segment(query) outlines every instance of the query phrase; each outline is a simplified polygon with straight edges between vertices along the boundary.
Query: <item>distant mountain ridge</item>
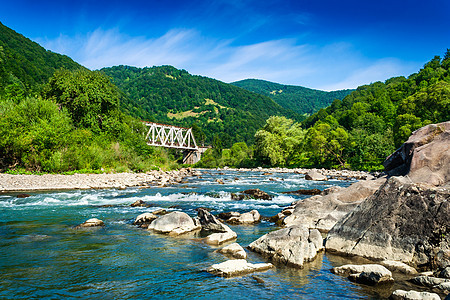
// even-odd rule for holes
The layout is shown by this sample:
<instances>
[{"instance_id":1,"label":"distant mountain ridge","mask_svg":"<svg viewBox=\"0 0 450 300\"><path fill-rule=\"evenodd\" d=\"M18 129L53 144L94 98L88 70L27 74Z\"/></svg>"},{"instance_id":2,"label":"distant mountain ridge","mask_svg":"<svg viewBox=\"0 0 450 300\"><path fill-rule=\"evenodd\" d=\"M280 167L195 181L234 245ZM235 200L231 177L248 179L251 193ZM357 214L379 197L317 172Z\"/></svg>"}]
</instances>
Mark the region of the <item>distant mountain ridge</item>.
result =
<instances>
[{"instance_id":1,"label":"distant mountain ridge","mask_svg":"<svg viewBox=\"0 0 450 300\"><path fill-rule=\"evenodd\" d=\"M283 107L291 110L301 115L305 114L309 115L316 112L322 108L329 106L335 99L342 99L353 91L355 91L350 89L333 91L330 92L307 88L306 87L291 85L285 85L268 81L256 79L247 79L231 83L231 84L262 95L268 96Z\"/></svg>"},{"instance_id":2,"label":"distant mountain ridge","mask_svg":"<svg viewBox=\"0 0 450 300\"><path fill-rule=\"evenodd\" d=\"M53 74L57 69L64 68L70 70L84 68L84 67L72 60L70 57L52 52L44 48L37 43L32 41L4 25L0 21L0 87L5 87L10 84L22 85L26 89L31 90L35 89L37 85L44 84Z\"/></svg>"},{"instance_id":3,"label":"distant mountain ridge","mask_svg":"<svg viewBox=\"0 0 450 300\"><path fill-rule=\"evenodd\" d=\"M233 143L241 141L252 143L256 131L263 126L266 119L273 115L284 115L298 120L300 116L289 110L284 108L268 97L211 78L189 74L187 71L177 69L171 66L149 67L141 68L126 66L117 66L100 70L112 78L113 82L126 94L126 102L122 102L122 107L135 117L146 120L188 127L196 123L205 135L207 144L212 144L216 135L224 147L230 147Z\"/></svg>"}]
</instances>

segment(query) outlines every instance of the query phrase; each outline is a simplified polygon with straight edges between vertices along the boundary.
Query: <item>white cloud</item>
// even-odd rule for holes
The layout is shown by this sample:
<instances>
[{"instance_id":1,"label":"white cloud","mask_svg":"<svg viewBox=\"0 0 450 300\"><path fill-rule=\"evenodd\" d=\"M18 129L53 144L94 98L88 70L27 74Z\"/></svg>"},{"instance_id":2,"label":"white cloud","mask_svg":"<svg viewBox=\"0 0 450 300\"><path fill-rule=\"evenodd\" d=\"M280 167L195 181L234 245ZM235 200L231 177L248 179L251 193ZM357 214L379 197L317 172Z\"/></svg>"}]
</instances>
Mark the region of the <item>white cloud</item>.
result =
<instances>
[{"instance_id":1,"label":"white cloud","mask_svg":"<svg viewBox=\"0 0 450 300\"><path fill-rule=\"evenodd\" d=\"M170 65L188 70L191 74L203 75L228 82L249 78L258 78L281 83L298 85L327 90L350 88L399 75L408 75L419 67L396 59L384 59L371 61L353 49L352 45L347 43L330 44L322 47L306 44L299 44L296 39L281 39L246 45L234 45L232 40L218 40L202 36L199 32L191 29L174 29L157 38L133 37L128 36L115 29L106 30L98 29L90 33L73 37L61 36L54 40L35 39L47 49L70 56L76 61L91 69L120 65L129 65L141 67L159 65Z\"/></svg>"}]
</instances>

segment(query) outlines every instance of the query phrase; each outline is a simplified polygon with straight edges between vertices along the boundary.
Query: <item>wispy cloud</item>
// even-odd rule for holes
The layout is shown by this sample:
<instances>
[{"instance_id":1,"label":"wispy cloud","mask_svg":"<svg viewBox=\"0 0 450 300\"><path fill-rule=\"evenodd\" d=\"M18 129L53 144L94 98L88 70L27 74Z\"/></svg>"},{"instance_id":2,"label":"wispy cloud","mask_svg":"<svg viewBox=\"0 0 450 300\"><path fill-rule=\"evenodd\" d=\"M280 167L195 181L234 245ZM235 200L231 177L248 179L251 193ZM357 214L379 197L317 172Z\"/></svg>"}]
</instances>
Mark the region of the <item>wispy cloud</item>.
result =
<instances>
[{"instance_id":1,"label":"wispy cloud","mask_svg":"<svg viewBox=\"0 0 450 300\"><path fill-rule=\"evenodd\" d=\"M202 75L228 82L249 78L258 78L281 83L298 85L327 90L354 88L359 85L386 79L398 75L407 75L417 69L418 65L394 59L369 60L353 49L352 44L342 43L319 46L299 43L296 39L281 39L246 45L234 45L232 40L219 40L203 36L200 32L190 29L174 29L157 38L133 37L125 35L117 29L104 30L98 29L90 33L73 37L61 36L54 40L35 39L46 48L56 52L68 55L86 67L93 69L117 65L129 65L141 67L167 64L188 70L192 74Z\"/></svg>"}]
</instances>

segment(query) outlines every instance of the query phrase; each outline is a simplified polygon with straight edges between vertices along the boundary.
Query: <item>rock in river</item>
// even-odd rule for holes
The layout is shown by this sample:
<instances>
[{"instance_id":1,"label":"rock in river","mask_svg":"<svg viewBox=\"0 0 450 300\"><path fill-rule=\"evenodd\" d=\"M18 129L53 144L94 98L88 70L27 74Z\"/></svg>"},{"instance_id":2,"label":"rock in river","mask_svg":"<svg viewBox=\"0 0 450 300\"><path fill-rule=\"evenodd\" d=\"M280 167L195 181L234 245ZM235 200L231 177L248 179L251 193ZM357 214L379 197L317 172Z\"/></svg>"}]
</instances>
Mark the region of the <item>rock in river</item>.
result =
<instances>
[{"instance_id":1,"label":"rock in river","mask_svg":"<svg viewBox=\"0 0 450 300\"><path fill-rule=\"evenodd\" d=\"M240 214L239 214L229 218L226 222L232 224L254 224L259 222L261 218L260 213L256 210L252 210L252 211Z\"/></svg>"},{"instance_id":2,"label":"rock in river","mask_svg":"<svg viewBox=\"0 0 450 300\"><path fill-rule=\"evenodd\" d=\"M148 227L149 230L153 230L160 233L165 233L171 235L178 235L202 228L200 224L196 224L190 216L185 213L181 212L173 212L162 216L152 222Z\"/></svg>"},{"instance_id":3,"label":"rock in river","mask_svg":"<svg viewBox=\"0 0 450 300\"><path fill-rule=\"evenodd\" d=\"M137 225L142 228L148 228L149 224L154 220L158 218L158 216L157 216L152 213L144 213L139 215L138 215L133 223L133 225Z\"/></svg>"},{"instance_id":4,"label":"rock in river","mask_svg":"<svg viewBox=\"0 0 450 300\"><path fill-rule=\"evenodd\" d=\"M366 180L357 182L344 189L337 189L336 191L323 196L318 195L302 200L296 202L294 208L293 213L283 219L283 225L287 226L298 225L302 224L310 228L316 228L323 232L327 232L335 225L337 221L341 219L356 207L364 200L371 195L385 182L386 178L381 178L377 180Z\"/></svg>"},{"instance_id":5,"label":"rock in river","mask_svg":"<svg viewBox=\"0 0 450 300\"><path fill-rule=\"evenodd\" d=\"M242 246L241 246L237 243L233 243L218 250L217 251L217 252L225 255L230 256L234 259L245 259L247 258L247 254Z\"/></svg>"},{"instance_id":6,"label":"rock in river","mask_svg":"<svg viewBox=\"0 0 450 300\"><path fill-rule=\"evenodd\" d=\"M299 268L302 268L305 262L308 262L313 260L317 254L317 252L323 249L323 241L320 232L316 229L309 229L300 225L286 228L271 232L261 237L249 245L249 249L268 257L275 262L282 264Z\"/></svg>"},{"instance_id":7,"label":"rock in river","mask_svg":"<svg viewBox=\"0 0 450 300\"><path fill-rule=\"evenodd\" d=\"M209 235L205 238L205 242L208 244L213 245L220 245L226 242L233 240L237 238L237 234L228 227L229 226L224 225L226 230L226 232L222 233L214 233Z\"/></svg>"},{"instance_id":8,"label":"rock in river","mask_svg":"<svg viewBox=\"0 0 450 300\"><path fill-rule=\"evenodd\" d=\"M322 174L322 173L315 169L311 169L313 170L308 171L306 175L305 174L305 178L306 180L321 181L326 181L328 180L327 176Z\"/></svg>"},{"instance_id":9,"label":"rock in river","mask_svg":"<svg viewBox=\"0 0 450 300\"><path fill-rule=\"evenodd\" d=\"M77 226L76 228L89 227L97 227L104 226L104 222L103 221L96 218L92 218L90 219L89 219L83 223Z\"/></svg>"},{"instance_id":10,"label":"rock in river","mask_svg":"<svg viewBox=\"0 0 450 300\"><path fill-rule=\"evenodd\" d=\"M228 231L229 230L228 226L224 225L224 224L217 220L217 218L205 209L201 208L198 208L198 218L199 220L203 230L208 231L217 232L221 232L223 233Z\"/></svg>"},{"instance_id":11,"label":"rock in river","mask_svg":"<svg viewBox=\"0 0 450 300\"><path fill-rule=\"evenodd\" d=\"M256 199L268 200L272 200L272 196L271 196L267 193L258 189L249 189L242 192L243 193L247 195L249 195Z\"/></svg>"},{"instance_id":12,"label":"rock in river","mask_svg":"<svg viewBox=\"0 0 450 300\"><path fill-rule=\"evenodd\" d=\"M450 121L437 124L431 124L416 130L402 146L395 152L387 158L383 164L387 173L392 176L401 176L408 175L411 180L416 183L425 183L437 186L442 185L450 181L450 149L449 145L450 141Z\"/></svg>"},{"instance_id":13,"label":"rock in river","mask_svg":"<svg viewBox=\"0 0 450 300\"><path fill-rule=\"evenodd\" d=\"M392 177L372 196L362 203L353 211L337 223L330 232L326 240L327 251L342 253L348 255L355 255L378 260L393 260L400 261L412 266L420 266L435 269L440 266L435 264L440 260L436 259L441 251L449 250L450 237L449 233L450 223L450 190L442 188L433 188L412 183L407 177ZM446 263L444 258L440 263Z\"/></svg>"},{"instance_id":14,"label":"rock in river","mask_svg":"<svg viewBox=\"0 0 450 300\"><path fill-rule=\"evenodd\" d=\"M441 299L438 294L434 293L426 292L419 292L411 290L410 291L400 290L395 290L390 297L390 299L395 300L439 300Z\"/></svg>"},{"instance_id":15,"label":"rock in river","mask_svg":"<svg viewBox=\"0 0 450 300\"><path fill-rule=\"evenodd\" d=\"M224 277L228 277L239 276L255 272L259 272L267 270L273 268L273 265L269 263L265 263L253 264L249 263L244 259L240 259L236 260L229 260L219 264L215 264L208 268L206 271L214 275Z\"/></svg>"},{"instance_id":16,"label":"rock in river","mask_svg":"<svg viewBox=\"0 0 450 300\"><path fill-rule=\"evenodd\" d=\"M373 285L382 283L386 283L393 282L392 273L387 269L383 266L375 264L368 264L364 265L344 265L340 267L336 267L332 269L332 273L340 275L345 275L349 276L349 279L356 282L364 284Z\"/></svg>"}]
</instances>

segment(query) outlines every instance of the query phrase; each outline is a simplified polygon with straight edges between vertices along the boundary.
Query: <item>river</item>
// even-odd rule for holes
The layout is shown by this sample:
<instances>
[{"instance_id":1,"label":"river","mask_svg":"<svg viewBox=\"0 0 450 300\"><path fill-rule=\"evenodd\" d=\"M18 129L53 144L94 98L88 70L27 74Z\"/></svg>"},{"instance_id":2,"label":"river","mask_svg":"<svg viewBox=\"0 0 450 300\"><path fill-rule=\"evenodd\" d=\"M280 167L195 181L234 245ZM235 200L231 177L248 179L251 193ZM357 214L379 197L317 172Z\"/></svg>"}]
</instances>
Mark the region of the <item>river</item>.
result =
<instances>
[{"instance_id":1,"label":"river","mask_svg":"<svg viewBox=\"0 0 450 300\"><path fill-rule=\"evenodd\" d=\"M177 186L163 187L93 190L56 191L33 193L27 198L17 198L15 194L0 194L0 299L65 299L69 298L100 299L198 298L213 299L290 299L294 298L313 299L378 299L379 295L373 290L350 282L347 278L331 274L330 268L346 263L346 259L322 253L317 259L300 270L279 266L275 269L255 274L265 282L257 282L251 275L227 279L214 276L204 271L208 266L227 260L224 256L214 252L215 248L207 245L195 236L168 237L132 226L133 220L141 213L163 208L169 211L181 210L195 217L197 207L208 207L213 214L230 211L245 212L256 208L265 217L274 215L294 201L307 196L290 196L280 193L286 191L317 188L321 190L334 185L347 186L352 182L333 180L322 182L307 181L302 174L275 173L271 175L264 175L260 172L245 172L222 170L202 170L203 176L188 178L186 183ZM265 221L253 226L230 226L238 235L237 242L244 247L264 234L277 228L271 223ZM275 196L273 200L231 200L230 193L250 188L258 188ZM93 217L103 220L107 226L101 228L76 230L75 226ZM130 207L131 203L141 199L152 204L150 208ZM248 251L248 262L266 262L265 258ZM226 184L218 184L215 179L222 179Z\"/></svg>"}]
</instances>

